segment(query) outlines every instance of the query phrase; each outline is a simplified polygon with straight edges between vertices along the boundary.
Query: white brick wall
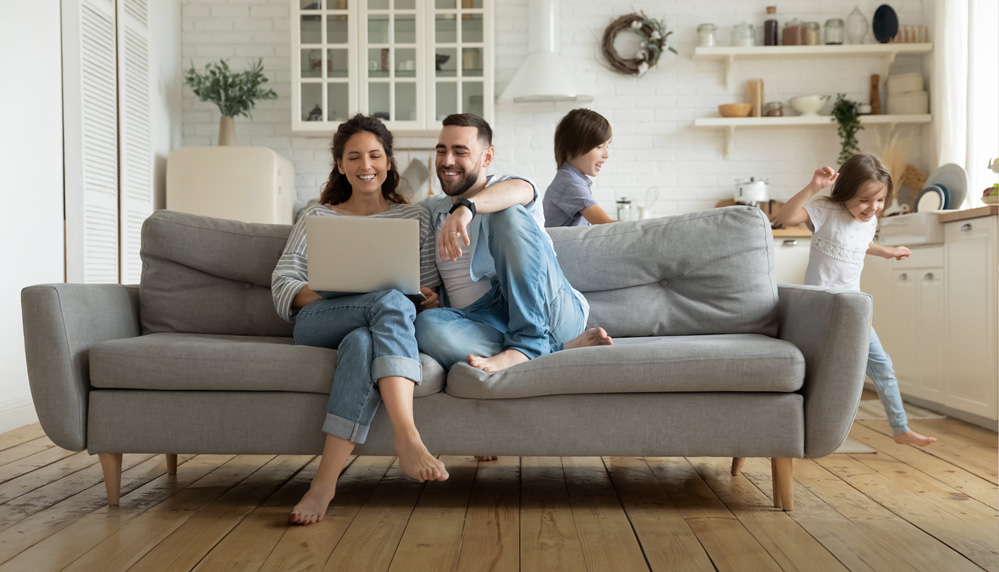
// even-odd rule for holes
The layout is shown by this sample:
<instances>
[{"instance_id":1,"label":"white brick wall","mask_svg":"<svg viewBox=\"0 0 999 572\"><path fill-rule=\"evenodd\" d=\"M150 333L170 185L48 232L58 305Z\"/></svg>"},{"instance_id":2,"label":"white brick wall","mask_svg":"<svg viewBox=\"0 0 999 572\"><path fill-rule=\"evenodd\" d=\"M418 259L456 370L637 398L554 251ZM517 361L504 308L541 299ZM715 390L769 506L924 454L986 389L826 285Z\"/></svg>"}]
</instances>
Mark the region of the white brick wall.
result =
<instances>
[{"instance_id":1,"label":"white brick wall","mask_svg":"<svg viewBox=\"0 0 999 572\"><path fill-rule=\"evenodd\" d=\"M631 1L561 0L561 50L563 58L595 100L588 105L608 118L615 132L610 159L594 185L595 197L611 213L616 198L624 195L643 205L649 188L658 187L657 213L673 214L713 207L718 200L731 197L735 178L769 177L774 198L785 200L808 181L813 170L824 164L835 165L839 147L835 127L740 129L736 133L731 155L724 160L724 132L691 128L694 118L716 116L718 104L746 100L746 79L764 78L766 101L785 101L798 94L845 92L850 99L868 101L870 73L880 73L878 58L841 58L737 61L729 90L724 87L724 65L719 61L692 61L698 23L715 22L720 44L726 44L733 25L744 20L754 24L760 37L766 1L720 0L637 0ZM238 145L266 145L295 162L299 203L317 196L330 168L328 138L292 135L290 128L289 0L185 0L183 6L183 55L186 69L192 60L197 68L224 56L236 69L259 57L279 99L259 103L251 120L239 118L236 127ZM537 104L497 104L494 125L497 156L492 172L516 172L533 178L543 190L555 173L552 145L555 123L573 104ZM665 21L679 55L663 54L658 67L639 79L609 70L598 50L603 31L613 18L636 10ZM528 32L524 24L528 0L496 0L496 94L501 92L527 52ZM830 17L845 17L857 3L869 20L881 0L786 0L777 4L780 25L792 17L824 23ZM184 86L183 145L215 145L219 114L210 103L201 102ZM903 0L893 3L902 25L925 24L923 0ZM898 57L891 73L921 70L923 57ZM873 127L860 133L861 149L876 151ZM412 157L426 158L426 152L405 153L397 153L401 170ZM923 169L918 138L913 143L910 161ZM908 127L917 138L931 129Z\"/></svg>"}]
</instances>

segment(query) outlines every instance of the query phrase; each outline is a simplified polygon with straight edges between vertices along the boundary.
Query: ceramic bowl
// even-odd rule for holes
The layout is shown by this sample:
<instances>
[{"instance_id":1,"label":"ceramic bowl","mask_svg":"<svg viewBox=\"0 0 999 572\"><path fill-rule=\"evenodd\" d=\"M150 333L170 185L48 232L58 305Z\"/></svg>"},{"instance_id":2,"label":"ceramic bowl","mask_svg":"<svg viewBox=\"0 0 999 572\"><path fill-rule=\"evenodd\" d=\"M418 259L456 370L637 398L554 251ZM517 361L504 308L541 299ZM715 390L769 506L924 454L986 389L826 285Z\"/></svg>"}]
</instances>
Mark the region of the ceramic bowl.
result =
<instances>
[{"instance_id":1,"label":"ceramic bowl","mask_svg":"<svg viewBox=\"0 0 999 572\"><path fill-rule=\"evenodd\" d=\"M718 108L719 114L723 117L747 117L751 110L751 105L748 103L731 103L719 105Z\"/></svg>"},{"instance_id":2,"label":"ceramic bowl","mask_svg":"<svg viewBox=\"0 0 999 572\"><path fill-rule=\"evenodd\" d=\"M802 116L813 116L817 114L829 100L831 96L825 95L806 95L791 98L790 103L793 108Z\"/></svg>"}]
</instances>

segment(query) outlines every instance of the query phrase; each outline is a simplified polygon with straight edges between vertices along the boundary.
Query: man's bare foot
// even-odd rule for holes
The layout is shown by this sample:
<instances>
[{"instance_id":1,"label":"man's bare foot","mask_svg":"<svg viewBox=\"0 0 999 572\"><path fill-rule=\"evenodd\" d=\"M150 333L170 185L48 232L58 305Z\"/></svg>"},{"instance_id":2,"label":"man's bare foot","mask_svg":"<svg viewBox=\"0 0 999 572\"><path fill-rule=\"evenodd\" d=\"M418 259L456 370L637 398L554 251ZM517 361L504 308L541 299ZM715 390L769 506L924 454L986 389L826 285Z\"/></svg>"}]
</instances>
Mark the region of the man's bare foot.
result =
<instances>
[{"instance_id":1,"label":"man's bare foot","mask_svg":"<svg viewBox=\"0 0 999 572\"><path fill-rule=\"evenodd\" d=\"M335 488L335 483L331 486L316 485L318 483L313 483L309 490L300 501L293 509L288 518L289 522L293 524L308 525L322 521L329 506L334 496Z\"/></svg>"},{"instance_id":2,"label":"man's bare foot","mask_svg":"<svg viewBox=\"0 0 999 572\"><path fill-rule=\"evenodd\" d=\"M489 373L494 373L513 366L529 361L529 359L526 355L515 349L508 349L490 358L486 358L470 355L466 357L469 365Z\"/></svg>"},{"instance_id":3,"label":"man's bare foot","mask_svg":"<svg viewBox=\"0 0 999 572\"><path fill-rule=\"evenodd\" d=\"M411 477L419 481L443 481L448 479L449 475L445 468L445 465L431 454L417 435L416 438L396 438L395 444L401 470Z\"/></svg>"},{"instance_id":4,"label":"man's bare foot","mask_svg":"<svg viewBox=\"0 0 999 572\"><path fill-rule=\"evenodd\" d=\"M910 430L906 431L908 432L893 435L893 439L896 443L916 445L921 447L926 446L936 441L937 437L925 436Z\"/></svg>"},{"instance_id":5,"label":"man's bare foot","mask_svg":"<svg viewBox=\"0 0 999 572\"><path fill-rule=\"evenodd\" d=\"M490 455L477 455L476 454L475 459L480 462L485 462L494 461L498 460L498 456Z\"/></svg>"},{"instance_id":6,"label":"man's bare foot","mask_svg":"<svg viewBox=\"0 0 999 572\"><path fill-rule=\"evenodd\" d=\"M570 349L584 347L604 345L613 345L613 340L602 327L588 329L572 340L564 344L564 349Z\"/></svg>"}]
</instances>

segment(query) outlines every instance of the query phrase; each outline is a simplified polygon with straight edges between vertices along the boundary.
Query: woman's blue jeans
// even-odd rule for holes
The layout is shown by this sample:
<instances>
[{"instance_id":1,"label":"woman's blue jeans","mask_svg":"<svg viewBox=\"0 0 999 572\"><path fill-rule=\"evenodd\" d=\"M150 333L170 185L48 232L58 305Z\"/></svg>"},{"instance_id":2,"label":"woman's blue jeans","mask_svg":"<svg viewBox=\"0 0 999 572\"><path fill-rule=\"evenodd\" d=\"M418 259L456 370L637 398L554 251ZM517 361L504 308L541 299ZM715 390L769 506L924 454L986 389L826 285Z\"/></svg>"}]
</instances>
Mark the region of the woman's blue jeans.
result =
<instances>
[{"instance_id":1,"label":"woman's blue jeans","mask_svg":"<svg viewBox=\"0 0 999 572\"><path fill-rule=\"evenodd\" d=\"M368 294L352 295L314 301L302 308L295 317L294 336L296 344L337 349L337 362L334 380L327 405L323 431L354 443L364 443L372 420L381 401L376 381L386 376L402 376L418 384L421 380L421 367L414 330L416 310L412 301L398 291L388 290Z\"/></svg>"},{"instance_id":2,"label":"woman's blue jeans","mask_svg":"<svg viewBox=\"0 0 999 572\"><path fill-rule=\"evenodd\" d=\"M507 349L515 349L532 359L563 349L564 343L581 334L585 326L585 312L559 266L550 242L538 224L523 207L515 206L502 211L479 216L488 217L488 248L494 260L496 274L490 291L463 309L445 308L423 311L417 318L417 338L421 351L434 358L446 369L470 355L491 357Z\"/></svg>"},{"instance_id":3,"label":"woman's blue jeans","mask_svg":"<svg viewBox=\"0 0 999 572\"><path fill-rule=\"evenodd\" d=\"M878 396L886 413L890 426L894 434L900 434L908 431L907 418L890 357L885 351L876 333L872 327L870 337L869 354L866 373L874 382Z\"/></svg>"}]
</instances>

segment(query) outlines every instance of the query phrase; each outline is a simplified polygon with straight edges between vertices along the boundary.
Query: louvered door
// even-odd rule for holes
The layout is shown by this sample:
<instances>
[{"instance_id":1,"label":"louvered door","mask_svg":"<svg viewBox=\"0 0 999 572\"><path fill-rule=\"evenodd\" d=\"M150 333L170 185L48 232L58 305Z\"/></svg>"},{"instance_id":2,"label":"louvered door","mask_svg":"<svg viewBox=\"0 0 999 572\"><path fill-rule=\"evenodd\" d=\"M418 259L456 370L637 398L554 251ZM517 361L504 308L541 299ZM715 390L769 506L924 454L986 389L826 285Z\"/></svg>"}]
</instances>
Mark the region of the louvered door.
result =
<instances>
[{"instance_id":1,"label":"louvered door","mask_svg":"<svg viewBox=\"0 0 999 572\"><path fill-rule=\"evenodd\" d=\"M118 132L119 154L119 201L120 279L123 284L138 284L141 273L141 262L139 257L141 224L153 211L153 177L151 107L151 92L149 42L148 0L118 0L117 20L118 40Z\"/></svg>"}]
</instances>

